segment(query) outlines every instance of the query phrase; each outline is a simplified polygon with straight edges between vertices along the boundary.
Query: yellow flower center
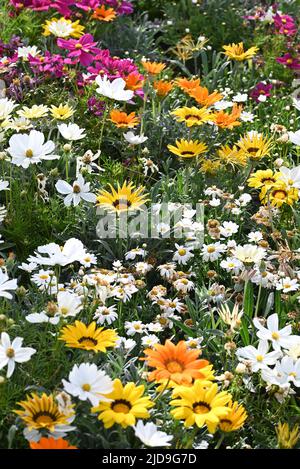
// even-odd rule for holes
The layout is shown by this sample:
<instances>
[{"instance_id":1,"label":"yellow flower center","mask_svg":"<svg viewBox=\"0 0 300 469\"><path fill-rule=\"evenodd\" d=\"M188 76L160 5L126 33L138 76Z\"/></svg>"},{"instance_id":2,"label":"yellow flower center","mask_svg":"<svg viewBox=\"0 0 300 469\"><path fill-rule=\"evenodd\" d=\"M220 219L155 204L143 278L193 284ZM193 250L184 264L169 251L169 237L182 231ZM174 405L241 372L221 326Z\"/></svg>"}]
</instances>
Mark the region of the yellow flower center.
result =
<instances>
[{"instance_id":1,"label":"yellow flower center","mask_svg":"<svg viewBox=\"0 0 300 469\"><path fill-rule=\"evenodd\" d=\"M111 405L112 410L117 413L122 413L127 414L129 413L131 409L131 405L128 401L120 399L113 402Z\"/></svg>"},{"instance_id":2,"label":"yellow flower center","mask_svg":"<svg viewBox=\"0 0 300 469\"><path fill-rule=\"evenodd\" d=\"M88 392L92 389L91 388L90 384L87 383L82 385L82 390Z\"/></svg>"},{"instance_id":3,"label":"yellow flower center","mask_svg":"<svg viewBox=\"0 0 300 469\"><path fill-rule=\"evenodd\" d=\"M67 307L62 307L61 310L60 309L62 315L64 315L68 314L69 310Z\"/></svg>"},{"instance_id":4,"label":"yellow flower center","mask_svg":"<svg viewBox=\"0 0 300 469\"><path fill-rule=\"evenodd\" d=\"M184 256L186 254L186 250L184 249L180 249L179 248L178 253L180 256Z\"/></svg>"},{"instance_id":5,"label":"yellow flower center","mask_svg":"<svg viewBox=\"0 0 300 469\"><path fill-rule=\"evenodd\" d=\"M215 247L213 246L211 246L207 248L207 252L210 253L216 252L215 251Z\"/></svg>"},{"instance_id":6,"label":"yellow flower center","mask_svg":"<svg viewBox=\"0 0 300 469\"><path fill-rule=\"evenodd\" d=\"M167 370L171 373L181 373L183 370L183 368L181 364L177 361L173 360L168 363L166 367L167 367Z\"/></svg>"},{"instance_id":7,"label":"yellow flower center","mask_svg":"<svg viewBox=\"0 0 300 469\"><path fill-rule=\"evenodd\" d=\"M45 274L41 274L40 277L41 280L47 280L49 277L49 275Z\"/></svg>"},{"instance_id":8,"label":"yellow flower center","mask_svg":"<svg viewBox=\"0 0 300 469\"><path fill-rule=\"evenodd\" d=\"M193 404L193 409L194 413L199 414L205 414L210 412L211 408L209 404L205 402L197 402Z\"/></svg>"},{"instance_id":9,"label":"yellow flower center","mask_svg":"<svg viewBox=\"0 0 300 469\"><path fill-rule=\"evenodd\" d=\"M41 426L46 427L50 425L54 422L56 421L56 420L55 416L50 413L46 411L45 412L41 412L35 415L33 419L35 422Z\"/></svg>"},{"instance_id":10,"label":"yellow flower center","mask_svg":"<svg viewBox=\"0 0 300 469\"><path fill-rule=\"evenodd\" d=\"M83 47L81 43L77 43L75 46L76 49L81 49Z\"/></svg>"},{"instance_id":11,"label":"yellow flower center","mask_svg":"<svg viewBox=\"0 0 300 469\"><path fill-rule=\"evenodd\" d=\"M256 358L258 362L262 362L264 358L262 355L257 355Z\"/></svg>"},{"instance_id":12,"label":"yellow flower center","mask_svg":"<svg viewBox=\"0 0 300 469\"><path fill-rule=\"evenodd\" d=\"M295 372L291 372L290 371L289 376L295 377L296 379L296 375L297 376Z\"/></svg>"},{"instance_id":13,"label":"yellow flower center","mask_svg":"<svg viewBox=\"0 0 300 469\"><path fill-rule=\"evenodd\" d=\"M15 352L13 348L8 348L6 352L6 356L9 358L13 358L15 356Z\"/></svg>"},{"instance_id":14,"label":"yellow flower center","mask_svg":"<svg viewBox=\"0 0 300 469\"><path fill-rule=\"evenodd\" d=\"M33 157L33 153L32 149L27 149L25 154L27 158L31 158Z\"/></svg>"},{"instance_id":15,"label":"yellow flower center","mask_svg":"<svg viewBox=\"0 0 300 469\"><path fill-rule=\"evenodd\" d=\"M277 332L273 332L272 334L272 338L275 340L278 340L280 336L279 335Z\"/></svg>"}]
</instances>

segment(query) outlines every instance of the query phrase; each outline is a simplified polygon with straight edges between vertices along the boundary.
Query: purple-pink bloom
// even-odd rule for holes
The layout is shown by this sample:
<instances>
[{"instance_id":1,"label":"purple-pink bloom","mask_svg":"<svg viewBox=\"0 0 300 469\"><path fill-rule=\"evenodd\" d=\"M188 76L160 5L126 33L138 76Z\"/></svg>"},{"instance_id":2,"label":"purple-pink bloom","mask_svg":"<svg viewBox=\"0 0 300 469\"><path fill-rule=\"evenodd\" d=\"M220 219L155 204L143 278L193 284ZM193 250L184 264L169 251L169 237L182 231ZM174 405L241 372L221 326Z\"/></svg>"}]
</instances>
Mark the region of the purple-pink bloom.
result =
<instances>
[{"instance_id":1,"label":"purple-pink bloom","mask_svg":"<svg viewBox=\"0 0 300 469\"><path fill-rule=\"evenodd\" d=\"M276 61L281 64L291 69L295 70L299 70L300 68L300 63L299 59L293 57L290 53L286 53L284 56L276 58Z\"/></svg>"},{"instance_id":2,"label":"purple-pink bloom","mask_svg":"<svg viewBox=\"0 0 300 469\"><path fill-rule=\"evenodd\" d=\"M251 98L255 100L256 102L260 102L259 97L263 95L267 97L270 97L271 95L270 91L271 91L273 87L272 84L266 84L262 82L261 82L257 84L254 89L251 90L249 94Z\"/></svg>"},{"instance_id":3,"label":"purple-pink bloom","mask_svg":"<svg viewBox=\"0 0 300 469\"><path fill-rule=\"evenodd\" d=\"M85 34L79 39L70 39L66 40L58 37L57 43L58 47L69 50L70 52L68 55L69 58L74 58L79 61L81 65L86 66L90 65L94 58L94 54L100 53L100 49L96 47L97 43L94 40L92 34Z\"/></svg>"}]
</instances>

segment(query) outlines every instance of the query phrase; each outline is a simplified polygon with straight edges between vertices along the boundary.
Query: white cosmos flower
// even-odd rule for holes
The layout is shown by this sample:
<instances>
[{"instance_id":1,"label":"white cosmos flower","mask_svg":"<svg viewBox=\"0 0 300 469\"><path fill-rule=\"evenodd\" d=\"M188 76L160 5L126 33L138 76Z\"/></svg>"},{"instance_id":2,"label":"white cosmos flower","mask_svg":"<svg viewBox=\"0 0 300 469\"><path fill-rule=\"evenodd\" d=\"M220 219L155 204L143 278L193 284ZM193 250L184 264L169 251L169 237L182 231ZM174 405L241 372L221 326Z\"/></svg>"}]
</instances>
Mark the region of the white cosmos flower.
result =
<instances>
[{"instance_id":1,"label":"white cosmos flower","mask_svg":"<svg viewBox=\"0 0 300 469\"><path fill-rule=\"evenodd\" d=\"M25 46L21 47L18 47L17 51L18 57L18 58L22 58L25 60L27 60L29 55L33 56L31 57L36 57L40 52L40 50L38 50L37 46Z\"/></svg>"},{"instance_id":2,"label":"white cosmos flower","mask_svg":"<svg viewBox=\"0 0 300 469\"><path fill-rule=\"evenodd\" d=\"M64 205L69 206L73 203L74 206L77 206L80 202L82 200L93 203L97 202L96 201L96 195L90 192L90 183L85 183L83 176L80 174L77 179L74 181L72 187L67 181L59 180L55 185L57 190L60 194L67 195L64 199Z\"/></svg>"},{"instance_id":3,"label":"white cosmos flower","mask_svg":"<svg viewBox=\"0 0 300 469\"><path fill-rule=\"evenodd\" d=\"M288 132L289 139L294 145L299 146L300 146L300 130L295 131L297 132Z\"/></svg>"},{"instance_id":4,"label":"white cosmos flower","mask_svg":"<svg viewBox=\"0 0 300 469\"><path fill-rule=\"evenodd\" d=\"M54 142L50 140L45 143L45 138L43 133L32 129L29 134L15 134L10 138L8 151L12 158L11 163L24 168L24 169L28 168L30 164L35 164L39 163L43 160L51 160L58 159L60 156L52 154L55 148Z\"/></svg>"},{"instance_id":5,"label":"white cosmos flower","mask_svg":"<svg viewBox=\"0 0 300 469\"><path fill-rule=\"evenodd\" d=\"M133 98L134 92L130 90L125 90L126 82L121 78L117 78L112 81L108 79L107 75L102 76L98 75L95 80L98 86L96 92L101 95L118 101L128 101Z\"/></svg>"},{"instance_id":6,"label":"white cosmos flower","mask_svg":"<svg viewBox=\"0 0 300 469\"><path fill-rule=\"evenodd\" d=\"M64 317L75 316L82 310L82 302L79 296L77 295L67 291L62 291L57 294L57 301L58 311L56 314Z\"/></svg>"},{"instance_id":7,"label":"white cosmos flower","mask_svg":"<svg viewBox=\"0 0 300 469\"><path fill-rule=\"evenodd\" d=\"M3 98L1 99L0 100L0 121L8 119L13 110L18 106L14 101L10 100L7 98Z\"/></svg>"},{"instance_id":8,"label":"white cosmos flower","mask_svg":"<svg viewBox=\"0 0 300 469\"><path fill-rule=\"evenodd\" d=\"M173 436L167 435L165 432L159 431L157 426L153 422L148 422L144 424L142 420L139 420L135 426L133 427L135 431L135 435L141 440L144 445L151 447L159 447L170 446L170 442L173 438Z\"/></svg>"},{"instance_id":9,"label":"white cosmos flower","mask_svg":"<svg viewBox=\"0 0 300 469\"><path fill-rule=\"evenodd\" d=\"M3 181L5 180L0 179L0 191L7 190L9 190L9 182L7 181Z\"/></svg>"},{"instance_id":10,"label":"white cosmos flower","mask_svg":"<svg viewBox=\"0 0 300 469\"><path fill-rule=\"evenodd\" d=\"M55 325L60 321L60 316L50 317L46 314L47 313L43 311L40 313L32 313L26 316L25 319L30 323L35 324L44 323L48 323Z\"/></svg>"},{"instance_id":11,"label":"white cosmos flower","mask_svg":"<svg viewBox=\"0 0 300 469\"><path fill-rule=\"evenodd\" d=\"M69 124L64 123L57 126L60 133L66 140L73 141L79 140L85 137L87 135L85 134L84 133L85 129L81 129L78 125L73 123L69 123Z\"/></svg>"},{"instance_id":12,"label":"white cosmos flower","mask_svg":"<svg viewBox=\"0 0 300 469\"><path fill-rule=\"evenodd\" d=\"M63 379L62 381L66 392L78 398L83 401L89 400L93 406L98 406L99 400L108 402L110 400L103 395L111 393L113 389L113 383L110 377L103 371L98 369L95 364L83 363L79 365L74 365L69 375L69 382Z\"/></svg>"},{"instance_id":13,"label":"white cosmos flower","mask_svg":"<svg viewBox=\"0 0 300 469\"><path fill-rule=\"evenodd\" d=\"M225 220L220 228L220 231L221 235L227 238L228 237L232 236L232 235L237 233L240 226L233 222L226 222Z\"/></svg>"},{"instance_id":14,"label":"white cosmos flower","mask_svg":"<svg viewBox=\"0 0 300 469\"><path fill-rule=\"evenodd\" d=\"M17 284L17 280L15 279L9 280L8 274L4 273L0 268L0 297L3 297L8 299L12 299L12 295L6 290L16 290L18 285Z\"/></svg>"},{"instance_id":15,"label":"white cosmos flower","mask_svg":"<svg viewBox=\"0 0 300 469\"><path fill-rule=\"evenodd\" d=\"M300 189L300 166L295 167L291 169L284 166L283 165L280 169L281 176L280 179L284 181L288 186Z\"/></svg>"},{"instance_id":16,"label":"white cosmos flower","mask_svg":"<svg viewBox=\"0 0 300 469\"><path fill-rule=\"evenodd\" d=\"M257 335L260 339L271 342L274 350L281 350L281 348L288 349L300 342L300 336L292 335L292 329L291 325L286 326L279 330L279 323L278 316L275 312L267 318L267 327L264 327L257 318L254 318L253 322L255 326L258 330Z\"/></svg>"},{"instance_id":17,"label":"white cosmos flower","mask_svg":"<svg viewBox=\"0 0 300 469\"><path fill-rule=\"evenodd\" d=\"M24 339L20 337L17 337L11 342L9 335L5 332L2 332L1 336L0 345L0 370L6 366L7 366L7 378L11 377L14 371L15 367L15 363L23 363L29 361L31 357L36 351L35 349L28 347L21 347Z\"/></svg>"},{"instance_id":18,"label":"white cosmos flower","mask_svg":"<svg viewBox=\"0 0 300 469\"><path fill-rule=\"evenodd\" d=\"M86 251L81 241L75 238L70 238L65 244L62 248L56 243L50 243L46 245L40 246L37 249L34 256L29 256L28 261L40 265L54 266L57 265L65 266L72 263L76 261L80 262L80 260L86 255Z\"/></svg>"},{"instance_id":19,"label":"white cosmos flower","mask_svg":"<svg viewBox=\"0 0 300 469\"><path fill-rule=\"evenodd\" d=\"M144 136L143 134L141 135L135 135L134 132L130 131L128 132L123 134L124 137L126 141L132 145L139 145L143 143L148 140L148 137Z\"/></svg>"},{"instance_id":20,"label":"white cosmos flower","mask_svg":"<svg viewBox=\"0 0 300 469\"><path fill-rule=\"evenodd\" d=\"M294 97L293 98L293 105L296 109L300 111L300 99L298 99Z\"/></svg>"},{"instance_id":21,"label":"white cosmos flower","mask_svg":"<svg viewBox=\"0 0 300 469\"><path fill-rule=\"evenodd\" d=\"M281 357L281 353L279 350L277 351L268 352L269 345L267 340L260 340L259 344L257 349L251 345L241 348L237 350L236 354L239 359L245 360L251 364L252 370L254 373L260 370L265 369L270 365L274 365L276 363L277 359Z\"/></svg>"}]
</instances>

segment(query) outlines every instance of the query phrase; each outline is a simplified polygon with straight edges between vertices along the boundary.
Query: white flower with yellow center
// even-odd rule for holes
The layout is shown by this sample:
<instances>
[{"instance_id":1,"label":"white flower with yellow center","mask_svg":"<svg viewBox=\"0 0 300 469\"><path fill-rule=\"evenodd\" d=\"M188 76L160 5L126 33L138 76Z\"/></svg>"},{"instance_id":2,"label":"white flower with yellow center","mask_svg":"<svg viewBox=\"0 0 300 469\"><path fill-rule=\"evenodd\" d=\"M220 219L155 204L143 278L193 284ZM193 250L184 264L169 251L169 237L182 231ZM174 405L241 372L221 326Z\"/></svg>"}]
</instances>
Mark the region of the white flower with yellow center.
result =
<instances>
[{"instance_id":1,"label":"white flower with yellow center","mask_svg":"<svg viewBox=\"0 0 300 469\"><path fill-rule=\"evenodd\" d=\"M54 142L50 140L45 143L45 138L43 133L35 130L31 130L29 135L27 134L15 134L10 138L8 152L12 158L11 163L17 166L21 166L25 169L29 167L30 164L37 164L44 160L50 160L59 159L59 156L53 154L55 147Z\"/></svg>"},{"instance_id":2,"label":"white flower with yellow center","mask_svg":"<svg viewBox=\"0 0 300 469\"><path fill-rule=\"evenodd\" d=\"M97 406L100 400L103 401L110 401L104 396L112 392L113 388L113 383L110 377L103 371L98 369L95 364L83 363L79 365L74 365L69 375L69 381L62 379L65 391L73 396L77 397L83 401L89 400L93 406Z\"/></svg>"},{"instance_id":3,"label":"white flower with yellow center","mask_svg":"<svg viewBox=\"0 0 300 469\"><path fill-rule=\"evenodd\" d=\"M293 346L300 343L300 336L292 335L292 329L291 325L286 326L279 330L279 321L278 316L275 312L267 318L267 327L264 327L258 319L254 318L253 322L255 326L258 330L257 335L262 340L271 342L274 350L289 349Z\"/></svg>"},{"instance_id":4,"label":"white flower with yellow center","mask_svg":"<svg viewBox=\"0 0 300 469\"><path fill-rule=\"evenodd\" d=\"M250 364L253 372L256 372L263 369L267 369L269 365L274 365L281 356L281 351L276 351L268 352L269 348L268 340L260 340L259 344L257 349L251 345L241 348L237 350L236 354L239 360L244 361Z\"/></svg>"},{"instance_id":5,"label":"white flower with yellow center","mask_svg":"<svg viewBox=\"0 0 300 469\"><path fill-rule=\"evenodd\" d=\"M35 349L28 347L21 347L24 339L20 337L17 337L11 342L9 335L5 332L2 332L1 336L0 345L0 370L6 366L7 366L7 378L11 377L14 371L15 367L15 363L23 363L29 361L31 357L36 351Z\"/></svg>"},{"instance_id":6,"label":"white flower with yellow center","mask_svg":"<svg viewBox=\"0 0 300 469\"><path fill-rule=\"evenodd\" d=\"M60 316L67 317L73 317L77 315L82 309L82 302L80 298L75 294L73 294L67 291L62 291L57 294L57 302L58 310L56 314Z\"/></svg>"},{"instance_id":7,"label":"white flower with yellow center","mask_svg":"<svg viewBox=\"0 0 300 469\"><path fill-rule=\"evenodd\" d=\"M174 261L184 265L188 263L188 261L194 257L194 255L191 251L191 248L181 245L175 244L176 249L177 249L173 256L173 259Z\"/></svg>"},{"instance_id":8,"label":"white flower with yellow center","mask_svg":"<svg viewBox=\"0 0 300 469\"><path fill-rule=\"evenodd\" d=\"M65 195L64 202L65 206L69 206L73 203L74 206L78 206L82 199L83 200L88 202L95 203L96 201L96 195L90 192L90 183L86 183L82 175L80 174L75 182L74 180L72 187L67 181L60 180L54 185L59 193Z\"/></svg>"}]
</instances>

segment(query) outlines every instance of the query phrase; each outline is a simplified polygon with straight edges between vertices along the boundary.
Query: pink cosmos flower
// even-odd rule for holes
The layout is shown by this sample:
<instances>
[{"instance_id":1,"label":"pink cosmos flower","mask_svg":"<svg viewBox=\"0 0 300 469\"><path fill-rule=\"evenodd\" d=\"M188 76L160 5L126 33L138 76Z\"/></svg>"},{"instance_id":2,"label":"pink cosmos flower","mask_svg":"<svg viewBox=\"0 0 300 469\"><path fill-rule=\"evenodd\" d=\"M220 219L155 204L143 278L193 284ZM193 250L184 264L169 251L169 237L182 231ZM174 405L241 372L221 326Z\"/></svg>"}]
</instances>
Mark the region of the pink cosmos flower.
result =
<instances>
[{"instance_id":1,"label":"pink cosmos flower","mask_svg":"<svg viewBox=\"0 0 300 469\"><path fill-rule=\"evenodd\" d=\"M286 53L284 56L276 58L276 61L281 64L293 70L299 70L300 68L300 62L298 58L294 58L290 53Z\"/></svg>"},{"instance_id":2,"label":"pink cosmos flower","mask_svg":"<svg viewBox=\"0 0 300 469\"><path fill-rule=\"evenodd\" d=\"M270 91L271 91L273 87L272 84L266 84L262 82L261 82L257 84L254 89L252 89L249 96L257 102L261 102L260 101L259 97L261 96L270 97L271 95Z\"/></svg>"},{"instance_id":3,"label":"pink cosmos flower","mask_svg":"<svg viewBox=\"0 0 300 469\"><path fill-rule=\"evenodd\" d=\"M58 47L69 50L70 52L68 55L69 58L74 58L79 61L81 65L86 66L90 65L94 58L94 54L100 53L100 49L96 47L97 43L94 40L92 34L85 34L79 39L70 39L66 40L58 37L57 43Z\"/></svg>"}]
</instances>

